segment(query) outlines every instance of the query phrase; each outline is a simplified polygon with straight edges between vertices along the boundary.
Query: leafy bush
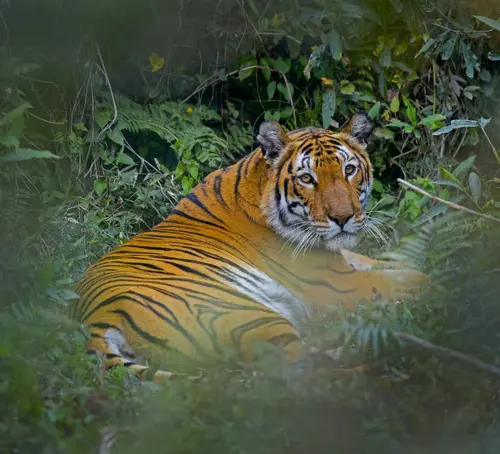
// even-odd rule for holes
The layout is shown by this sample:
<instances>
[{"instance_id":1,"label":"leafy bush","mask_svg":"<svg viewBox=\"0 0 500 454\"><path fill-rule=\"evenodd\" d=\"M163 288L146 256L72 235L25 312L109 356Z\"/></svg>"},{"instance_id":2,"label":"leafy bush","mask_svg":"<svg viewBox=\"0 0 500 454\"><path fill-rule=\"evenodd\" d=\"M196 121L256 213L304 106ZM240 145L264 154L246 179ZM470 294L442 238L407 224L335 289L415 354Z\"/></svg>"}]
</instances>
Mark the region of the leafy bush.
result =
<instances>
[{"instance_id":1,"label":"leafy bush","mask_svg":"<svg viewBox=\"0 0 500 454\"><path fill-rule=\"evenodd\" d=\"M494 217L498 215L498 165L495 109L498 96L498 50L488 47L498 22L463 9L448 11L448 2L373 1L297 2L229 1L184 2L180 9L169 2L128 3L112 11L112 2L76 4L62 1L30 6L36 21L25 16L26 2L4 3L13 55L21 53L24 31L50 30L73 38L56 51L42 39L24 56L40 66L5 57L0 72L0 180L2 305L9 308L0 313L0 451L4 452L106 452L108 442L114 442L114 451L212 452L278 452L283 451L398 452L494 450L497 446L498 394L497 377L486 373L487 368L445 354L434 345L467 353L494 366L498 364L497 282L499 235ZM85 355L86 330L66 318L67 301L77 297L71 289L85 267L110 249L164 218L178 199L210 171L231 162L252 148L253 129L263 118L280 120L288 129L310 125L338 128L356 110L366 109L377 125L370 150L376 179L369 211L377 229L361 248L383 257L412 262L430 274L439 286L434 294L408 304L361 304L354 314L332 309L331 316L316 317L306 336L311 361L293 370L271 356L251 369L242 365L209 368L196 376L177 375L163 388L139 382L120 368L104 375L100 362ZM79 26L91 21L100 43L89 43ZM371 365L369 373L344 377L345 366ZM400 334L413 335L432 345L410 347ZM59 6L68 4L75 13L60 21Z\"/></svg>"}]
</instances>

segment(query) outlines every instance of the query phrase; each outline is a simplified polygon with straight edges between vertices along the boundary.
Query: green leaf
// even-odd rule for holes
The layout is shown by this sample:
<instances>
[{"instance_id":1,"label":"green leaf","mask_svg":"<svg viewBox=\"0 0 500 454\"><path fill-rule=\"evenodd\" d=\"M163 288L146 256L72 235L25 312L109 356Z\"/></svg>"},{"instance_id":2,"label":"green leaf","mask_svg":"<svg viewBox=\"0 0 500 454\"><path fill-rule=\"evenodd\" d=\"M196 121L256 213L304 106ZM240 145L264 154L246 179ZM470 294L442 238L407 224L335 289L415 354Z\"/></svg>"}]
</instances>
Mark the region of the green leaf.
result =
<instances>
[{"instance_id":1,"label":"green leaf","mask_svg":"<svg viewBox=\"0 0 500 454\"><path fill-rule=\"evenodd\" d=\"M406 113L411 124L415 125L417 121L417 113L416 109L412 104L410 100L405 96L403 94L403 102L406 108Z\"/></svg>"},{"instance_id":2,"label":"green leaf","mask_svg":"<svg viewBox=\"0 0 500 454\"><path fill-rule=\"evenodd\" d=\"M433 135L436 136L449 133L450 132L454 130L456 128L454 128L450 125L448 125L433 132Z\"/></svg>"},{"instance_id":3,"label":"green leaf","mask_svg":"<svg viewBox=\"0 0 500 454\"><path fill-rule=\"evenodd\" d=\"M379 180L375 179L374 179L372 187L373 191L380 193L382 193L384 188L383 189L383 185Z\"/></svg>"},{"instance_id":4,"label":"green leaf","mask_svg":"<svg viewBox=\"0 0 500 454\"><path fill-rule=\"evenodd\" d=\"M107 184L105 180L101 179L96 179L98 180L94 180L94 185L93 183L94 190L99 196L103 194L106 190L107 188Z\"/></svg>"},{"instance_id":5,"label":"green leaf","mask_svg":"<svg viewBox=\"0 0 500 454\"><path fill-rule=\"evenodd\" d=\"M453 187L460 190L460 191L464 191L464 187L459 183L455 182L457 181L443 180L435 180L431 182L435 185Z\"/></svg>"},{"instance_id":6,"label":"green leaf","mask_svg":"<svg viewBox=\"0 0 500 454\"><path fill-rule=\"evenodd\" d=\"M323 96L322 112L322 116L323 128L328 129L336 109L336 95L334 90L328 90Z\"/></svg>"},{"instance_id":7,"label":"green leaf","mask_svg":"<svg viewBox=\"0 0 500 454\"><path fill-rule=\"evenodd\" d=\"M480 122L479 122L475 120L452 120L450 125L444 127L439 129L432 134L435 135L439 135L451 132L452 130L466 128L475 128L480 126Z\"/></svg>"},{"instance_id":8,"label":"green leaf","mask_svg":"<svg viewBox=\"0 0 500 454\"><path fill-rule=\"evenodd\" d=\"M311 69L317 68L321 66L322 59L326 46L325 44L322 44L316 48L311 54L309 58L308 62L303 71L304 75L309 80L311 76Z\"/></svg>"},{"instance_id":9,"label":"green leaf","mask_svg":"<svg viewBox=\"0 0 500 454\"><path fill-rule=\"evenodd\" d=\"M225 69L220 69L216 74L220 81L224 82L227 81L228 78L224 70Z\"/></svg>"},{"instance_id":10,"label":"green leaf","mask_svg":"<svg viewBox=\"0 0 500 454\"><path fill-rule=\"evenodd\" d=\"M399 96L394 96L391 101L390 106L390 108L391 112L395 113L399 112L400 106Z\"/></svg>"},{"instance_id":11,"label":"green leaf","mask_svg":"<svg viewBox=\"0 0 500 454\"><path fill-rule=\"evenodd\" d=\"M469 170L473 165L477 156L474 155L470 157L461 162L455 169L452 173L455 177L460 178L462 178Z\"/></svg>"},{"instance_id":12,"label":"green leaf","mask_svg":"<svg viewBox=\"0 0 500 454\"><path fill-rule=\"evenodd\" d=\"M68 289L67 289L63 291L61 296L62 296L63 299L68 300L79 299L80 297L80 295L73 291Z\"/></svg>"},{"instance_id":13,"label":"green leaf","mask_svg":"<svg viewBox=\"0 0 500 454\"><path fill-rule=\"evenodd\" d=\"M0 157L0 162L16 162L28 160L33 159L60 159L60 157L48 151L43 151L27 148L19 148L12 152Z\"/></svg>"},{"instance_id":14,"label":"green leaf","mask_svg":"<svg viewBox=\"0 0 500 454\"><path fill-rule=\"evenodd\" d=\"M117 155L116 162L117 164L130 165L135 165L135 161L127 154L122 151Z\"/></svg>"},{"instance_id":15,"label":"green leaf","mask_svg":"<svg viewBox=\"0 0 500 454\"><path fill-rule=\"evenodd\" d=\"M4 115L0 118L0 127L4 127L4 126L12 124L15 120L22 116L31 106L29 103L23 103L10 111Z\"/></svg>"},{"instance_id":16,"label":"green leaf","mask_svg":"<svg viewBox=\"0 0 500 454\"><path fill-rule=\"evenodd\" d=\"M114 128L107 133L107 136L114 142L122 147L124 146L124 137L123 135L118 129Z\"/></svg>"},{"instance_id":17,"label":"green leaf","mask_svg":"<svg viewBox=\"0 0 500 454\"><path fill-rule=\"evenodd\" d=\"M462 185L459 179L453 174L443 167L440 167L440 172L443 178L450 181L455 183L459 186L462 191L465 191L465 189Z\"/></svg>"},{"instance_id":18,"label":"green leaf","mask_svg":"<svg viewBox=\"0 0 500 454\"><path fill-rule=\"evenodd\" d=\"M441 203L431 208L426 212L424 214L417 218L413 225L414 228L419 226L423 224L433 218L447 211L448 210L448 206Z\"/></svg>"},{"instance_id":19,"label":"green leaf","mask_svg":"<svg viewBox=\"0 0 500 454\"><path fill-rule=\"evenodd\" d=\"M381 103L379 100L376 104L371 107L368 113L368 116L372 119L376 118L379 114L381 107Z\"/></svg>"},{"instance_id":20,"label":"green leaf","mask_svg":"<svg viewBox=\"0 0 500 454\"><path fill-rule=\"evenodd\" d=\"M431 125L436 122L441 121L446 119L446 116L441 114L433 114L424 118L417 123L417 125L421 126L422 125Z\"/></svg>"},{"instance_id":21,"label":"green leaf","mask_svg":"<svg viewBox=\"0 0 500 454\"><path fill-rule=\"evenodd\" d=\"M295 39L287 39L287 42L290 53L290 55L292 59L296 59L300 54L301 48L301 43L296 41Z\"/></svg>"},{"instance_id":22,"label":"green leaf","mask_svg":"<svg viewBox=\"0 0 500 454\"><path fill-rule=\"evenodd\" d=\"M278 111L266 111L264 117L264 118L266 121L270 120L274 120L279 121L280 119L280 112Z\"/></svg>"},{"instance_id":23,"label":"green leaf","mask_svg":"<svg viewBox=\"0 0 500 454\"><path fill-rule=\"evenodd\" d=\"M291 107L286 107L280 111L280 118L285 120L291 117L293 113L293 111Z\"/></svg>"},{"instance_id":24,"label":"green leaf","mask_svg":"<svg viewBox=\"0 0 500 454\"><path fill-rule=\"evenodd\" d=\"M457 38L458 37L454 36L450 38L449 38L442 47L441 50L441 56L442 60L447 60L450 58L454 48Z\"/></svg>"},{"instance_id":25,"label":"green leaf","mask_svg":"<svg viewBox=\"0 0 500 454\"><path fill-rule=\"evenodd\" d=\"M456 129L471 127L478 127L479 123L475 120L459 119L457 120L453 120L451 121L451 125Z\"/></svg>"},{"instance_id":26,"label":"green leaf","mask_svg":"<svg viewBox=\"0 0 500 454\"><path fill-rule=\"evenodd\" d=\"M110 111L102 109L101 110L97 110L94 115L94 118L96 122L101 129L103 129L107 123L111 120L112 116L112 115L111 111Z\"/></svg>"},{"instance_id":27,"label":"green leaf","mask_svg":"<svg viewBox=\"0 0 500 454\"><path fill-rule=\"evenodd\" d=\"M10 134L6 134L0 135L0 144L8 148L18 148L20 143L19 138L9 133Z\"/></svg>"},{"instance_id":28,"label":"green leaf","mask_svg":"<svg viewBox=\"0 0 500 454\"><path fill-rule=\"evenodd\" d=\"M482 187L480 178L475 172L471 172L469 175L468 184L469 182L469 188L473 199L477 204L482 192Z\"/></svg>"},{"instance_id":29,"label":"green leaf","mask_svg":"<svg viewBox=\"0 0 500 454\"><path fill-rule=\"evenodd\" d=\"M490 51L488 54L488 58L493 61L500 61L500 51Z\"/></svg>"},{"instance_id":30,"label":"green leaf","mask_svg":"<svg viewBox=\"0 0 500 454\"><path fill-rule=\"evenodd\" d=\"M342 56L342 46L341 37L336 30L331 30L328 34L326 40L329 46L331 56L334 60L339 61Z\"/></svg>"},{"instance_id":31,"label":"green leaf","mask_svg":"<svg viewBox=\"0 0 500 454\"><path fill-rule=\"evenodd\" d=\"M188 166L188 170L190 175L191 175L194 180L198 180L199 172L199 164L196 162L190 162Z\"/></svg>"},{"instance_id":32,"label":"green leaf","mask_svg":"<svg viewBox=\"0 0 500 454\"><path fill-rule=\"evenodd\" d=\"M289 70L291 65L289 61L280 58L276 60L271 60L271 64L273 68L280 72L284 74L288 73Z\"/></svg>"},{"instance_id":33,"label":"green leaf","mask_svg":"<svg viewBox=\"0 0 500 454\"><path fill-rule=\"evenodd\" d=\"M375 136L381 138L388 140L390 140L394 138L394 132L386 128L375 128L373 133L374 133Z\"/></svg>"},{"instance_id":34,"label":"green leaf","mask_svg":"<svg viewBox=\"0 0 500 454\"><path fill-rule=\"evenodd\" d=\"M420 54L427 52L436 42L436 40L432 38L430 38L422 47L419 51L415 56L416 59Z\"/></svg>"},{"instance_id":35,"label":"green leaf","mask_svg":"<svg viewBox=\"0 0 500 454\"><path fill-rule=\"evenodd\" d=\"M275 81L271 81L268 85L267 87L267 91L268 99L270 99L271 100L273 98L276 91L276 89L277 85Z\"/></svg>"},{"instance_id":36,"label":"green leaf","mask_svg":"<svg viewBox=\"0 0 500 454\"><path fill-rule=\"evenodd\" d=\"M193 181L192 180L192 179L186 176L185 175L182 179L181 183L182 189L184 194L186 194L191 190Z\"/></svg>"},{"instance_id":37,"label":"green leaf","mask_svg":"<svg viewBox=\"0 0 500 454\"><path fill-rule=\"evenodd\" d=\"M379 62L381 67L385 67L385 68L389 67L392 59L392 52L390 48L386 46L384 46L379 58Z\"/></svg>"},{"instance_id":38,"label":"green leaf","mask_svg":"<svg viewBox=\"0 0 500 454\"><path fill-rule=\"evenodd\" d=\"M239 80L242 81L246 79L251 76L255 69L254 66L256 65L256 61L257 60L253 59L252 60L245 63L240 67L239 74Z\"/></svg>"},{"instance_id":39,"label":"green leaf","mask_svg":"<svg viewBox=\"0 0 500 454\"><path fill-rule=\"evenodd\" d=\"M475 18L484 23L490 27L498 31L500 31L500 21L495 20L484 16L474 16Z\"/></svg>"},{"instance_id":40,"label":"green leaf","mask_svg":"<svg viewBox=\"0 0 500 454\"><path fill-rule=\"evenodd\" d=\"M466 64L466 74L468 78L472 79L474 76L474 71L475 67L476 59L475 55L471 52L470 45L464 42L465 41L460 41L460 46L463 57Z\"/></svg>"},{"instance_id":41,"label":"green leaf","mask_svg":"<svg viewBox=\"0 0 500 454\"><path fill-rule=\"evenodd\" d=\"M340 91L342 94L349 95L353 94L355 91L355 85L347 80L342 80L340 83Z\"/></svg>"},{"instance_id":42,"label":"green leaf","mask_svg":"<svg viewBox=\"0 0 500 454\"><path fill-rule=\"evenodd\" d=\"M410 127L413 126L405 122L399 121L394 121L392 122L387 124L384 126L389 127L402 128L410 126Z\"/></svg>"},{"instance_id":43,"label":"green leaf","mask_svg":"<svg viewBox=\"0 0 500 454\"><path fill-rule=\"evenodd\" d=\"M290 96L294 97L293 96L293 94L294 90L293 85L288 84L288 86L287 86L281 82L277 84L277 88L280 93L284 96L286 100L290 102ZM290 89L290 93L289 91Z\"/></svg>"},{"instance_id":44,"label":"green leaf","mask_svg":"<svg viewBox=\"0 0 500 454\"><path fill-rule=\"evenodd\" d=\"M486 70L487 69L482 69L480 72L480 79L485 82L491 82L492 78L490 71Z\"/></svg>"},{"instance_id":45,"label":"green leaf","mask_svg":"<svg viewBox=\"0 0 500 454\"><path fill-rule=\"evenodd\" d=\"M263 65L263 68L261 68L261 71L267 81L269 82L271 77L271 72L270 65L267 58L261 58L260 61L262 67Z\"/></svg>"}]
</instances>

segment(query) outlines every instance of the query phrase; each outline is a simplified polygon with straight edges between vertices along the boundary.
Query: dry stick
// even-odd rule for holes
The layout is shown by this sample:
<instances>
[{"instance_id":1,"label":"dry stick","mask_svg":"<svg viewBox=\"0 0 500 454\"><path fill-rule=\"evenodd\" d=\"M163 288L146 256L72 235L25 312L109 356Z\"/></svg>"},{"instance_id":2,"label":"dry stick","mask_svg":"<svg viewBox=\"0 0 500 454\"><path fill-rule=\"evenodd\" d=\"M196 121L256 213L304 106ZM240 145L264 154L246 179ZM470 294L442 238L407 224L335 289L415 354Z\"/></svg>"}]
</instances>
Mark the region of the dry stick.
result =
<instances>
[{"instance_id":1,"label":"dry stick","mask_svg":"<svg viewBox=\"0 0 500 454\"><path fill-rule=\"evenodd\" d=\"M480 123L482 122L478 122L481 130L483 133L492 149L494 155L498 163L500 164L500 156L498 153L498 152L493 144L490 139L484 128L484 126Z\"/></svg>"},{"instance_id":2,"label":"dry stick","mask_svg":"<svg viewBox=\"0 0 500 454\"><path fill-rule=\"evenodd\" d=\"M498 376L500 376L500 368L487 363L472 356L444 347L436 345L413 335L401 332L395 332L391 335L397 339L404 341L429 350L433 351L442 355L455 358L473 365L483 370Z\"/></svg>"},{"instance_id":3,"label":"dry stick","mask_svg":"<svg viewBox=\"0 0 500 454\"><path fill-rule=\"evenodd\" d=\"M292 110L293 118L295 125L297 125L296 114L295 106L291 94L290 85L287 78L285 74L279 71L269 67L265 67L258 65L253 65L241 69L229 72L224 75L226 77L232 76L244 70L257 69L261 69L279 73L283 77L289 98L289 100ZM206 80L201 84L189 95L181 101L181 105L185 103L194 96L201 91L210 85L216 83L220 80L219 75L213 75Z\"/></svg>"},{"instance_id":4,"label":"dry stick","mask_svg":"<svg viewBox=\"0 0 500 454\"><path fill-rule=\"evenodd\" d=\"M500 222L500 219L489 215L478 212L449 201L447 201L431 194L424 190L402 179L398 178L397 181L402 185L406 187L430 198L434 200L444 204L454 209L466 212L473 215L497 222Z\"/></svg>"}]
</instances>

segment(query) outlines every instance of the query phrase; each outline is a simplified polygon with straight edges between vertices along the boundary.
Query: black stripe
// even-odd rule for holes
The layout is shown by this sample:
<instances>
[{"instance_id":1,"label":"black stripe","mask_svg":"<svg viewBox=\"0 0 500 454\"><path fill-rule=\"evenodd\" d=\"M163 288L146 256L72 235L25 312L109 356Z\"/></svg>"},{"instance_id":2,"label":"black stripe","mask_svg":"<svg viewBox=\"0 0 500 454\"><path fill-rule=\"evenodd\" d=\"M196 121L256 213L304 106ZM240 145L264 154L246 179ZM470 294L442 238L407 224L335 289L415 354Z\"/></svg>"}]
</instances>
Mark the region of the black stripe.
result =
<instances>
[{"instance_id":1,"label":"black stripe","mask_svg":"<svg viewBox=\"0 0 500 454\"><path fill-rule=\"evenodd\" d=\"M228 206L224 199L221 187L222 187L222 175L218 175L214 177L214 181L213 190L219 203L226 208L228 208Z\"/></svg>"},{"instance_id":2,"label":"black stripe","mask_svg":"<svg viewBox=\"0 0 500 454\"><path fill-rule=\"evenodd\" d=\"M286 346L294 342L299 342L300 344L300 340L299 338L296 334L288 333L284 333L267 339L267 341L272 343L275 345L281 345L279 344Z\"/></svg>"},{"instance_id":3,"label":"black stripe","mask_svg":"<svg viewBox=\"0 0 500 454\"><path fill-rule=\"evenodd\" d=\"M186 196L185 199L189 200L191 202L201 209L209 216L214 219L218 222L222 224L226 223L212 213L198 198L195 193L192 192Z\"/></svg>"},{"instance_id":4,"label":"black stripe","mask_svg":"<svg viewBox=\"0 0 500 454\"><path fill-rule=\"evenodd\" d=\"M241 341L243 336L247 333L260 327L270 324L274 325L285 324L292 326L287 320L283 318L278 316L272 317L261 317L233 328L230 333L230 337L234 346L241 352Z\"/></svg>"},{"instance_id":5,"label":"black stripe","mask_svg":"<svg viewBox=\"0 0 500 454\"><path fill-rule=\"evenodd\" d=\"M133 330L139 335L146 340L156 345L159 345L164 348L168 348L168 344L166 339L161 339L154 336L144 331L136 324L131 316L125 310L117 309L112 312L122 316L127 322L131 328Z\"/></svg>"},{"instance_id":6,"label":"black stripe","mask_svg":"<svg viewBox=\"0 0 500 454\"><path fill-rule=\"evenodd\" d=\"M114 325L107 323L100 322L96 322L96 323L89 324L89 328L95 328L107 330L108 329L115 329L121 332L121 330Z\"/></svg>"},{"instance_id":7,"label":"black stripe","mask_svg":"<svg viewBox=\"0 0 500 454\"><path fill-rule=\"evenodd\" d=\"M214 223L197 218L189 215L182 211L177 209L173 209L170 213L169 218L168 216L167 221L168 223L168 219L173 215L176 215L190 220L196 222L206 225L209 225L220 229L225 230L225 228L221 226Z\"/></svg>"},{"instance_id":8,"label":"black stripe","mask_svg":"<svg viewBox=\"0 0 500 454\"><path fill-rule=\"evenodd\" d=\"M212 344L213 349L218 353L222 353L222 350L220 346L216 330L215 329L214 324L219 318L227 313L215 311L213 309L204 307L205 306L198 306L198 313L196 317L198 324L205 333L210 340ZM208 323L208 328L205 324L201 319L203 315L208 313L213 314Z\"/></svg>"},{"instance_id":9,"label":"black stripe","mask_svg":"<svg viewBox=\"0 0 500 454\"><path fill-rule=\"evenodd\" d=\"M204 350L196 340L179 322L179 321L172 311L155 300L145 295L141 295L134 292L130 292L152 304L159 306L162 308L174 317L174 321L166 317L149 305L146 305L128 295L124 295L124 298L134 301L141 305L144 308L149 310L158 317L165 322L171 327L183 335L200 353L204 354ZM135 323L130 315L127 311L121 309L117 309L110 312L121 314L124 317L133 329L145 339L155 343L162 342L163 347L166 348L167 344L167 340L162 340L140 329Z\"/></svg>"}]
</instances>

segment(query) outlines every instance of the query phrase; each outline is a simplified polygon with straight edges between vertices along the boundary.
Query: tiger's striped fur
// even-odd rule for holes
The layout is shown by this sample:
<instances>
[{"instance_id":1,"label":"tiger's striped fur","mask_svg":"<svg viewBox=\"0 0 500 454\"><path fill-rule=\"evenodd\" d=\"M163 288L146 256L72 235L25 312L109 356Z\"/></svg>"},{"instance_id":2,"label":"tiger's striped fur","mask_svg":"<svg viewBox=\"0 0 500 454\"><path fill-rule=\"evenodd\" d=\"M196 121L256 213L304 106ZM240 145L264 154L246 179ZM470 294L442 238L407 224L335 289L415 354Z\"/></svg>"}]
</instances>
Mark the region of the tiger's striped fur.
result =
<instances>
[{"instance_id":1,"label":"tiger's striped fur","mask_svg":"<svg viewBox=\"0 0 500 454\"><path fill-rule=\"evenodd\" d=\"M366 114L356 114L340 133L316 128L302 129L286 134L276 122L263 122L258 138L261 146L232 166L213 172L179 203L166 220L147 232L142 233L106 255L89 269L76 288L81 297L72 307L73 314L89 326L91 337L88 350L105 354L108 366L123 364L142 373L148 368L135 363L134 350L150 346L176 350L191 358L205 358L231 347L246 361L253 358L252 342L262 340L283 345L289 361L297 359L301 353L300 329L311 307L319 308L336 304L351 307L359 300L370 300L377 295L392 300L399 298L399 294L417 288L426 277L414 271L369 269L378 262L343 250L354 245L356 236L366 221L364 210L372 185L372 167L365 149L365 141L373 126Z\"/></svg>"}]
</instances>

